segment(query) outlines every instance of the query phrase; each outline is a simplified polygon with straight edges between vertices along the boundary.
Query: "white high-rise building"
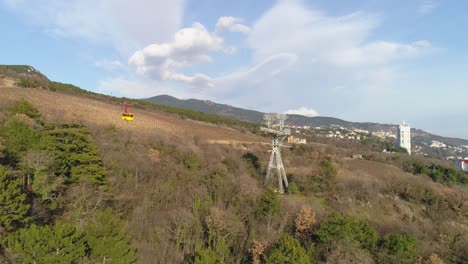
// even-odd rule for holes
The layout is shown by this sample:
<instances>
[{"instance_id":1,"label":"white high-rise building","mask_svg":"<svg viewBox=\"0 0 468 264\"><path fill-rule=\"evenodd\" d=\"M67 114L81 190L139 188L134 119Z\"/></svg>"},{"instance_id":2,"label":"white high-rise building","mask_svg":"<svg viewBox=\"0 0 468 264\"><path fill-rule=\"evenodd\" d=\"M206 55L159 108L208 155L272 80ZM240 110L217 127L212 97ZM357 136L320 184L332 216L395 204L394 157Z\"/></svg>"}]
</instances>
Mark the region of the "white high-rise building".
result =
<instances>
[{"instance_id":1,"label":"white high-rise building","mask_svg":"<svg viewBox=\"0 0 468 264\"><path fill-rule=\"evenodd\" d=\"M459 158L456 162L456 166L460 169L464 171L468 171L468 157L466 158Z\"/></svg>"},{"instance_id":2,"label":"white high-rise building","mask_svg":"<svg viewBox=\"0 0 468 264\"><path fill-rule=\"evenodd\" d=\"M403 123L399 125L398 134L397 136L398 146L404 148L408 151L409 155L411 155L411 129L409 125L404 122Z\"/></svg>"}]
</instances>

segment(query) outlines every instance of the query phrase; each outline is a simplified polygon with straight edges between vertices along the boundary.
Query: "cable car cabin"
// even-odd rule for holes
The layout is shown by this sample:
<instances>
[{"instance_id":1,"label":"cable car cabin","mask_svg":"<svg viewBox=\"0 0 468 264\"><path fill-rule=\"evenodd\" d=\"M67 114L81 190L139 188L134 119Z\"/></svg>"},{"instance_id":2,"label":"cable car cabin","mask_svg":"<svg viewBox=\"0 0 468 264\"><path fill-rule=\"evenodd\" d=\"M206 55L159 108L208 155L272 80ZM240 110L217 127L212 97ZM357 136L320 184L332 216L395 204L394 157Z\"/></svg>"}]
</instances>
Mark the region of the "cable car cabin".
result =
<instances>
[{"instance_id":1,"label":"cable car cabin","mask_svg":"<svg viewBox=\"0 0 468 264\"><path fill-rule=\"evenodd\" d=\"M132 121L134 120L134 116L132 112L131 114L129 111L129 108L132 106L128 104L125 104L125 106L124 110L122 114L122 120L127 121Z\"/></svg>"},{"instance_id":2,"label":"cable car cabin","mask_svg":"<svg viewBox=\"0 0 468 264\"><path fill-rule=\"evenodd\" d=\"M134 115L131 113L127 113L129 112L125 113L125 112L123 113L122 114L122 120L129 121L133 121L134 119Z\"/></svg>"}]
</instances>

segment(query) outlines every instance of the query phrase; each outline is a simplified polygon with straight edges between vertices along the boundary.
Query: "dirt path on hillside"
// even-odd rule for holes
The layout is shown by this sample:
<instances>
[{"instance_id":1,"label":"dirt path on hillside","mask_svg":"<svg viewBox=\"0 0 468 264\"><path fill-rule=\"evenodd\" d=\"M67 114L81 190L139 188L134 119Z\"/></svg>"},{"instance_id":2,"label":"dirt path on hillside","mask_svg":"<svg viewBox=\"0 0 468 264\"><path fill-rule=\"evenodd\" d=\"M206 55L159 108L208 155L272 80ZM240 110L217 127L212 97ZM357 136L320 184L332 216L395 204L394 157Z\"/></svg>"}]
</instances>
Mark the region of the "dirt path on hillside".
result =
<instances>
[{"instance_id":1,"label":"dirt path on hillside","mask_svg":"<svg viewBox=\"0 0 468 264\"><path fill-rule=\"evenodd\" d=\"M243 142L268 142L267 139L232 129L218 126L211 124L189 120L183 120L171 114L158 111L137 109L131 109L135 116L135 121L131 122L126 122L121 120L121 114L124 106L118 104L105 102L84 97L38 89L32 89L1 87L0 94L0 99L13 102L22 98L34 104L41 112L46 120L53 121L65 120L69 121L78 122L90 125L114 125L120 129L129 130L142 135L147 135L170 134L171 136L186 137L195 137L208 143L215 144L218 142L234 141Z\"/></svg>"}]
</instances>

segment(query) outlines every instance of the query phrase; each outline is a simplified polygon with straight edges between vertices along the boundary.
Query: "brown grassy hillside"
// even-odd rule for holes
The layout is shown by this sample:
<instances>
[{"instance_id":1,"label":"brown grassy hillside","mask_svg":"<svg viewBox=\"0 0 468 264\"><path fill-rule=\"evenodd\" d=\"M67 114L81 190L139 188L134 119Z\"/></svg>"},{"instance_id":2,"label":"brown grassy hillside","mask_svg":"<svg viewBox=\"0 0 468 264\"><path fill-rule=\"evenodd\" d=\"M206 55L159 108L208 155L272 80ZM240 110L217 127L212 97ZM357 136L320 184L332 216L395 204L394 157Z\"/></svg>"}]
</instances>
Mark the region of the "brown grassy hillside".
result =
<instances>
[{"instance_id":1,"label":"brown grassy hillside","mask_svg":"<svg viewBox=\"0 0 468 264\"><path fill-rule=\"evenodd\" d=\"M468 252L468 190L466 185L436 183L429 176L408 174L401 169L401 163L412 158L402 154L388 155L338 147L331 144L310 143L306 146L297 146L283 149L284 161L291 185L291 193L279 196L280 210L258 218L259 202L265 190L261 182L269 157L269 139L230 128L179 118L172 114L152 110L134 109L135 122L125 122L120 119L122 105L69 94L38 89L4 87L0 88L0 110L5 118L9 107L23 98L37 107L46 121L64 121L85 124L90 130L93 142L98 146L110 184L110 190L103 196L98 196L79 185L67 194L68 202L66 209L58 218L78 224L82 215L91 214L98 208L108 204L123 214L127 224L126 229L138 250L138 263L185 263L193 260L200 247L214 247L210 239L213 232L223 237L228 249L224 259L226 263L251 263L252 246L255 241L271 246L284 233L295 235L298 227L294 220L303 206L311 208L318 220L312 227L315 231L333 210L369 222L382 239L391 233L408 233L416 238L417 254L426 259L434 253L449 263L459 263ZM315 253L310 253L311 259L325 263L336 263L332 259L346 259L354 248L328 247L318 245ZM375 155L373 160L350 159L353 153ZM250 153L259 159L259 168L244 155ZM74 208L77 203L86 204L86 210L78 214ZM369 263L385 259L378 253L373 253ZM418 158L428 163L441 161ZM326 164L330 164L334 169L326 170Z\"/></svg>"}]
</instances>

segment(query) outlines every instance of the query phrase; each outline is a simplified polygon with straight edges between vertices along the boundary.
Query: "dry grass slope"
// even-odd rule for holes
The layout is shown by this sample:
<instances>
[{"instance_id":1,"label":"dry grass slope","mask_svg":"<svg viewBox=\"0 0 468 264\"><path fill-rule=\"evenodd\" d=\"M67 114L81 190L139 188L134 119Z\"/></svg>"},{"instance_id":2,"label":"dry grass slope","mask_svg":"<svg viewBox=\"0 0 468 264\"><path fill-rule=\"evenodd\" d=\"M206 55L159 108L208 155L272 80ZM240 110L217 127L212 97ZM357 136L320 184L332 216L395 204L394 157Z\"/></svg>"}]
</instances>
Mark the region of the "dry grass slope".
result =
<instances>
[{"instance_id":1,"label":"dry grass slope","mask_svg":"<svg viewBox=\"0 0 468 264\"><path fill-rule=\"evenodd\" d=\"M6 86L0 86L1 92L0 99L3 105L9 104L22 98L34 104L44 114L44 118L49 121L62 120L71 121L93 126L100 125L114 125L116 128L133 132L140 135L157 135L168 134L179 137L186 138L191 138L195 137L208 142L214 143L220 140L242 141L251 142L264 141L263 138L243 133L227 128L216 126L211 124L187 120L182 120L177 118L173 115L161 112L136 109L132 109L136 117L134 122L124 122L120 119L123 106L100 101L78 96L38 89L18 88L13 88L9 85Z\"/></svg>"}]
</instances>

